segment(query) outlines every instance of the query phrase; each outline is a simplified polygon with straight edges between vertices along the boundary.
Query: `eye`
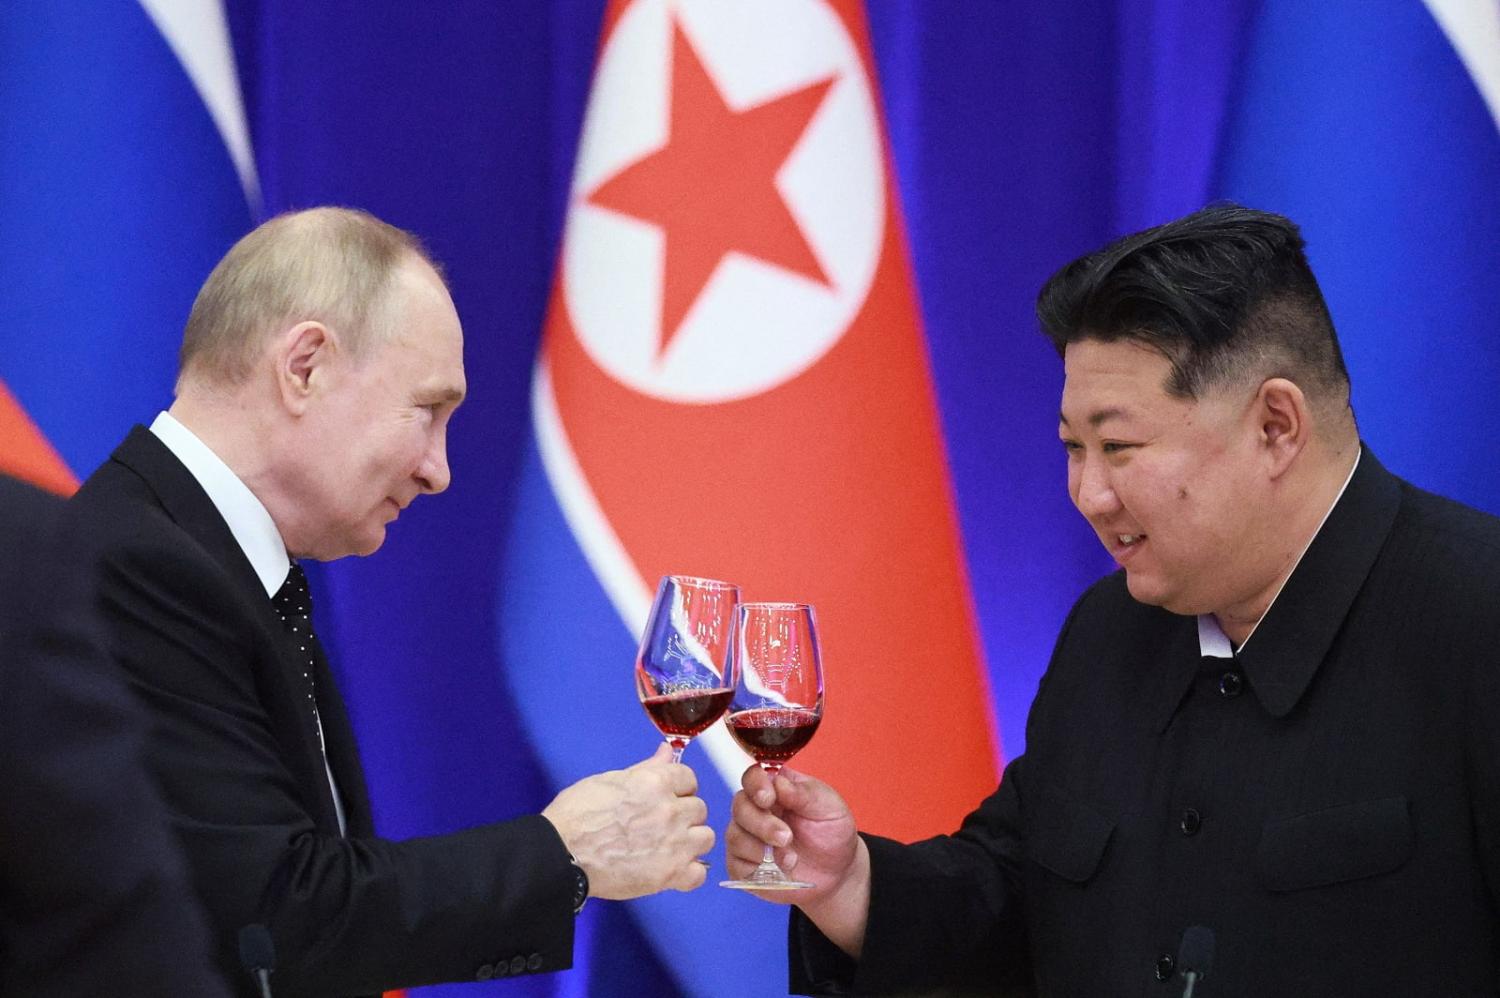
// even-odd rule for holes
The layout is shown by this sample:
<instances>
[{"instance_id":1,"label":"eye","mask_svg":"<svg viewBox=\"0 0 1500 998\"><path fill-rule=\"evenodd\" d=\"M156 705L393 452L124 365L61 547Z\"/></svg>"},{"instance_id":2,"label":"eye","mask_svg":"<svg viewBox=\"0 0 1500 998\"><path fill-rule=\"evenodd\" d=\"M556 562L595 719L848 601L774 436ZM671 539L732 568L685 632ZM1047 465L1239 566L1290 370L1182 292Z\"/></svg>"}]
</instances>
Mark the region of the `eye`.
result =
<instances>
[{"instance_id":1,"label":"eye","mask_svg":"<svg viewBox=\"0 0 1500 998\"><path fill-rule=\"evenodd\" d=\"M1102 451L1108 455L1119 454L1135 447L1135 444L1116 441L1106 441L1101 446Z\"/></svg>"},{"instance_id":2,"label":"eye","mask_svg":"<svg viewBox=\"0 0 1500 998\"><path fill-rule=\"evenodd\" d=\"M1064 449L1070 456L1081 453L1082 449L1082 445L1077 441L1069 439L1061 439L1061 443Z\"/></svg>"}]
</instances>

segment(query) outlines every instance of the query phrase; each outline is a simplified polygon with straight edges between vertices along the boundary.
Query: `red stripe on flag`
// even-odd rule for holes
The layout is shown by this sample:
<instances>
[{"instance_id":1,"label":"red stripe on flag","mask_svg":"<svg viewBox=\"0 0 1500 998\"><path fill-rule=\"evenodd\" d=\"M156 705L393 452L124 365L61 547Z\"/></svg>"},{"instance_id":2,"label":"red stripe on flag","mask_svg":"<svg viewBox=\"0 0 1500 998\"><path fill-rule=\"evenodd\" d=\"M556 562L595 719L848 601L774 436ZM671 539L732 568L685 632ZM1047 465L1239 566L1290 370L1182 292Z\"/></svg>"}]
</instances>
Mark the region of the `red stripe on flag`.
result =
<instances>
[{"instance_id":1,"label":"red stripe on flag","mask_svg":"<svg viewBox=\"0 0 1500 998\"><path fill-rule=\"evenodd\" d=\"M715 576L740 582L748 599L796 599L816 604L825 651L827 713L816 738L793 765L831 782L849 799L863 828L907 839L952 829L962 815L995 787L997 752L985 676L899 208L882 126L879 154L885 174L884 225L871 289L836 343L801 372L748 396L694 405L637 390L601 367L584 345L570 308L569 274L560 275L551 303L544 347L563 428L588 486L647 587L669 571ZM689 152L698 159L656 209L636 192L612 194L612 208L660 226L666 234L665 283L673 281L674 239L695 236L777 265L771 250L746 250L743 214L724 204L724 229L703 233L714 213L690 212L680 203L716 168L735 175L725 188L735 190L756 162L736 133L722 163L704 162L701 138ZM849 2L833 4L873 81L872 61L862 8ZM754 106L702 111L724 134L778 99L773 94ZM686 138L673 132L653 158L668 159L667 147ZM698 56L675 44L676 65ZM611 27L620 25L618 4L605 17ZM596 273L594 281L620 281L619 274ZM591 194L575 191L575 211ZM674 107L672 128L684 127Z\"/></svg>"},{"instance_id":2,"label":"red stripe on flag","mask_svg":"<svg viewBox=\"0 0 1500 998\"><path fill-rule=\"evenodd\" d=\"M59 495L70 496L78 487L79 481L19 404L4 383L0 380L0 471L30 482Z\"/></svg>"}]
</instances>

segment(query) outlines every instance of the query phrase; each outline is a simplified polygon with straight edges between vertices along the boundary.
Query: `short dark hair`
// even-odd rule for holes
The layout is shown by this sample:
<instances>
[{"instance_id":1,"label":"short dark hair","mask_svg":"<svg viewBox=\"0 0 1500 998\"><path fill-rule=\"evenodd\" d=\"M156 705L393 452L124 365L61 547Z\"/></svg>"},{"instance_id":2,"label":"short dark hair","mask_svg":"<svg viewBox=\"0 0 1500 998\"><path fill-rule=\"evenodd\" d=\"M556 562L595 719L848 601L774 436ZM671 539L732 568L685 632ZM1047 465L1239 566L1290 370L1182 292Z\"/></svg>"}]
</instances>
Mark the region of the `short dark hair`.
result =
<instances>
[{"instance_id":1,"label":"short dark hair","mask_svg":"<svg viewBox=\"0 0 1500 998\"><path fill-rule=\"evenodd\" d=\"M1206 389L1250 378L1285 377L1299 385L1311 400L1341 406L1348 403L1349 378L1329 312L1304 252L1305 242L1296 225L1284 216L1218 202L1179 219L1122 238L1061 268L1038 293L1037 312L1042 328L1061 355L1068 344L1082 340L1135 341L1161 352L1173 369L1165 389L1174 396L1197 399Z\"/></svg>"}]
</instances>

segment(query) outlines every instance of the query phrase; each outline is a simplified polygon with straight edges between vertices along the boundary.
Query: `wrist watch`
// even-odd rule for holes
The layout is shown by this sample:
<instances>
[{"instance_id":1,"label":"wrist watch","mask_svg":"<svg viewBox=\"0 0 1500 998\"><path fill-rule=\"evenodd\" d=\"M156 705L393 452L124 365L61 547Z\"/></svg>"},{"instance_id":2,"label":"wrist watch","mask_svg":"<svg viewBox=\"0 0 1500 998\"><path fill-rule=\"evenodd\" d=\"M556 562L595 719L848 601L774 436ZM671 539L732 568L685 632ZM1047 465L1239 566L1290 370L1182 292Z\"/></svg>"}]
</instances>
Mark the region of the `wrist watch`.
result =
<instances>
[{"instance_id":1,"label":"wrist watch","mask_svg":"<svg viewBox=\"0 0 1500 998\"><path fill-rule=\"evenodd\" d=\"M574 875L573 912L576 917L582 910L589 896L589 880L586 873L574 856L570 855L569 859Z\"/></svg>"}]
</instances>

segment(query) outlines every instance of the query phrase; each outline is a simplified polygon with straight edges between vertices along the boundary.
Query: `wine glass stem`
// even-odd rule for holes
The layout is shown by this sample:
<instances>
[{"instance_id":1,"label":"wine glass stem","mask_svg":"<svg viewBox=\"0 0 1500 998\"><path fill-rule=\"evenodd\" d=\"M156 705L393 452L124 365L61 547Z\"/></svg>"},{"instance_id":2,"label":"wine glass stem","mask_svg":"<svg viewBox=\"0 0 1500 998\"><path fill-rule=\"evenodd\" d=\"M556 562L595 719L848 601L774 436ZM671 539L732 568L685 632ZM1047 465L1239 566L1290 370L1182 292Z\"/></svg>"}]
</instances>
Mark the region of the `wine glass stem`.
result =
<instances>
[{"instance_id":1,"label":"wine glass stem","mask_svg":"<svg viewBox=\"0 0 1500 998\"><path fill-rule=\"evenodd\" d=\"M762 869L770 868L775 869L778 876L782 874L775 860L773 846L767 842L764 847L763 856L761 865ZM762 762L761 766L774 784L775 779L783 767L779 762Z\"/></svg>"},{"instance_id":2,"label":"wine glass stem","mask_svg":"<svg viewBox=\"0 0 1500 998\"><path fill-rule=\"evenodd\" d=\"M666 740L672 749L672 763L681 763L682 756L687 744L687 740L674 738L670 738Z\"/></svg>"}]
</instances>

